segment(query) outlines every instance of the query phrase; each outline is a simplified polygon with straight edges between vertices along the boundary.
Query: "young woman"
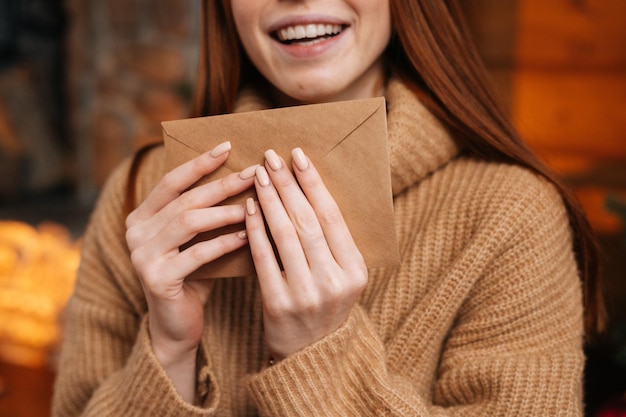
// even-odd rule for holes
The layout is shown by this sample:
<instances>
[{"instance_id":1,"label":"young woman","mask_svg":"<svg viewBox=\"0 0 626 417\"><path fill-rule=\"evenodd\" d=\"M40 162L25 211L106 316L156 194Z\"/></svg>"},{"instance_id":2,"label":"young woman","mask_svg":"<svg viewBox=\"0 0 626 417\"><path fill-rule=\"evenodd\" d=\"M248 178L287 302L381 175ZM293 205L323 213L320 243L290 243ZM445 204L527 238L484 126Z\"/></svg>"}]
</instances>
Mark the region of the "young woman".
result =
<instances>
[{"instance_id":1,"label":"young woman","mask_svg":"<svg viewBox=\"0 0 626 417\"><path fill-rule=\"evenodd\" d=\"M228 142L166 174L162 146L145 150L119 168L107 182L85 237L83 258L75 293L68 307L65 336L54 400L54 415L265 416L429 416L582 415L583 336L600 324L602 304L594 271L596 260L587 224L579 208L523 144L488 92L483 73L457 6L452 0L204 1L202 55L194 116L385 95L387 100L389 143L396 226L403 263L397 268L367 269L334 201L307 155L298 147L288 156L267 149L265 166L253 166L221 180L188 190L190 186L225 162L232 148ZM211 280L185 280L186 276L202 265L249 243L258 276ZM177 249L197 233L243 222L246 228L182 250ZM219 202L254 185L259 202L248 200L244 206L217 206ZM266 219L285 270L281 271L262 219Z\"/></svg>"}]
</instances>

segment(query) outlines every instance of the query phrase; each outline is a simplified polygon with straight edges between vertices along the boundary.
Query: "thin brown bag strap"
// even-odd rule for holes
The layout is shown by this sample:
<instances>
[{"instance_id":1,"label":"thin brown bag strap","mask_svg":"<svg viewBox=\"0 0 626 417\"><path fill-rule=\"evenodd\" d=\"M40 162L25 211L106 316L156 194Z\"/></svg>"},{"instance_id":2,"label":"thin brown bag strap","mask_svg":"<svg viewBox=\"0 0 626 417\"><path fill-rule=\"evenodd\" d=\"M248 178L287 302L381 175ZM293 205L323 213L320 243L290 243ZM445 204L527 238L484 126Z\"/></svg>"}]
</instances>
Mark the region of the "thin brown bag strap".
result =
<instances>
[{"instance_id":1,"label":"thin brown bag strap","mask_svg":"<svg viewBox=\"0 0 626 417\"><path fill-rule=\"evenodd\" d=\"M160 145L159 143L153 143L144 146L138 149L133 156L128 176L124 204L124 217L128 216L136 207L138 204L136 197L137 183L137 177L141 166L146 156L150 150Z\"/></svg>"}]
</instances>

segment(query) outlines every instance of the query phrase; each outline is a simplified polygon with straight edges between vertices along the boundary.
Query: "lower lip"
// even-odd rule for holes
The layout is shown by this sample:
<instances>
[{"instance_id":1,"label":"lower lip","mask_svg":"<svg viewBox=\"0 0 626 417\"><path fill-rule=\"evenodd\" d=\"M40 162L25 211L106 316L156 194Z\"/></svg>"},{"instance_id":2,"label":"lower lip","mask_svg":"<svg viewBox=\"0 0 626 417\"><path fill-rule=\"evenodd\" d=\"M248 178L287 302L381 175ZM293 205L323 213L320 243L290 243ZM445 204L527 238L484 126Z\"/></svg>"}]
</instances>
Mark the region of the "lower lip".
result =
<instances>
[{"instance_id":1,"label":"lower lip","mask_svg":"<svg viewBox=\"0 0 626 417\"><path fill-rule=\"evenodd\" d=\"M275 39L276 43L281 50L293 58L302 59L311 59L320 57L339 42L349 28L345 28L342 32L334 36L315 43L309 44L294 43L290 44L285 44Z\"/></svg>"}]
</instances>

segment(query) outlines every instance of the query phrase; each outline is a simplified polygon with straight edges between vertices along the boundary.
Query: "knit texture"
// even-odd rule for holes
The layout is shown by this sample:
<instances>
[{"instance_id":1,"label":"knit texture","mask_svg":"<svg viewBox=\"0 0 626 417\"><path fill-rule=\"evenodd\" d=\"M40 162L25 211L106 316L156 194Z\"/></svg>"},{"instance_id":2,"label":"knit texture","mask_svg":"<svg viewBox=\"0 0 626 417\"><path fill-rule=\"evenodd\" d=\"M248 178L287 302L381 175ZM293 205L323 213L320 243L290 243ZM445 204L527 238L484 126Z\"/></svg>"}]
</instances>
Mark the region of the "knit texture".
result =
<instances>
[{"instance_id":1,"label":"knit texture","mask_svg":"<svg viewBox=\"0 0 626 417\"><path fill-rule=\"evenodd\" d=\"M83 255L75 292L68 305L63 344L53 406L54 416L373 416L582 416L583 333L581 292L566 212L559 195L547 182L520 167L479 161L463 155L447 132L400 81L392 79L387 91L389 142L396 225L402 262L399 267L370 270L369 284L345 323L336 332L269 368L263 337L260 293L254 277L217 280L206 309L204 335L198 359L197 391L198 407L183 402L151 351L146 319L147 305L126 246L123 206L129 163L125 162L112 174L100 197L84 239ZM137 185L137 198L144 199L164 173L163 147L153 149L141 167ZM243 96L238 111L251 110L265 106L255 95Z\"/></svg>"}]
</instances>

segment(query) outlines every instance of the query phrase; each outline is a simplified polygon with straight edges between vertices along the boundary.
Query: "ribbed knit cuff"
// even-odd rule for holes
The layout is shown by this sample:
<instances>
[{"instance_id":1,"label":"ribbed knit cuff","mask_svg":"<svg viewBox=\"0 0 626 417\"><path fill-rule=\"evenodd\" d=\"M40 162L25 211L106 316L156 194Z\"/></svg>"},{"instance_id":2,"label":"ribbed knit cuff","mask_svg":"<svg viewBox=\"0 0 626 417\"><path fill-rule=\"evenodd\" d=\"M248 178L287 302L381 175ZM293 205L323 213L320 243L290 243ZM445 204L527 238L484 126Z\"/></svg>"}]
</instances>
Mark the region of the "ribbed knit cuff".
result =
<instances>
[{"instance_id":1,"label":"ribbed knit cuff","mask_svg":"<svg viewBox=\"0 0 626 417\"><path fill-rule=\"evenodd\" d=\"M105 384L99 389L110 391L105 395L98 395L101 400L94 404L90 404L91 412L102 411L101 415L148 416L160 416L164 417L175 416L214 416L216 400L210 405L214 406L203 410L186 402L179 394L153 353L147 327L147 319L143 319L137 339L130 356L125 367L116 377L114 383ZM206 366L200 369L199 376L202 380L198 383L200 387L208 387L214 379ZM211 390L205 388L204 395L209 394Z\"/></svg>"},{"instance_id":2,"label":"ribbed knit cuff","mask_svg":"<svg viewBox=\"0 0 626 417\"><path fill-rule=\"evenodd\" d=\"M315 416L365 415L381 406L374 401L378 396L375 391L381 388L383 384L376 384L384 379L385 369L382 343L373 330L363 310L357 306L353 310L347 320L337 331L297 353L247 379L246 387L261 416Z\"/></svg>"}]
</instances>

